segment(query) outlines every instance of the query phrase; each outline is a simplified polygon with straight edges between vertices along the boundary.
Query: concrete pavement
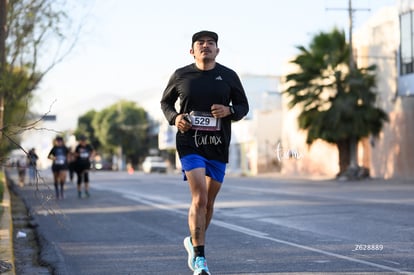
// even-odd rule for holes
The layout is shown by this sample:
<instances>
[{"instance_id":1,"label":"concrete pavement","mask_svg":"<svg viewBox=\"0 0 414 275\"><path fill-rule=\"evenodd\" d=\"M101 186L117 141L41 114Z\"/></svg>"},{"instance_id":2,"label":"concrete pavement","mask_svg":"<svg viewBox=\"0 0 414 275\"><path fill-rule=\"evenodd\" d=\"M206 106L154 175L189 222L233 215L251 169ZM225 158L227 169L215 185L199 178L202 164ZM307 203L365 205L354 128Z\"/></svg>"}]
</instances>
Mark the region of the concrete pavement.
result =
<instances>
[{"instance_id":1,"label":"concrete pavement","mask_svg":"<svg viewBox=\"0 0 414 275\"><path fill-rule=\"evenodd\" d=\"M4 190L3 197L1 205L3 210L1 217L0 224L0 273L7 275L15 275L14 263L13 244L13 240L12 236L13 232L13 226L11 212L11 206L10 195L8 187L5 179L3 179Z\"/></svg>"},{"instance_id":2,"label":"concrete pavement","mask_svg":"<svg viewBox=\"0 0 414 275\"><path fill-rule=\"evenodd\" d=\"M17 191L17 195L13 190L18 190L20 187L17 182L17 172L13 169L7 168L4 172L5 176L4 182L4 191L2 204L4 211L2 214L0 225L0 274L11 275L24 275L28 274L47 275L52 274L47 266L43 266L37 262L38 242L36 229L30 223L31 217L27 213L27 207L20 198Z\"/></svg>"}]
</instances>

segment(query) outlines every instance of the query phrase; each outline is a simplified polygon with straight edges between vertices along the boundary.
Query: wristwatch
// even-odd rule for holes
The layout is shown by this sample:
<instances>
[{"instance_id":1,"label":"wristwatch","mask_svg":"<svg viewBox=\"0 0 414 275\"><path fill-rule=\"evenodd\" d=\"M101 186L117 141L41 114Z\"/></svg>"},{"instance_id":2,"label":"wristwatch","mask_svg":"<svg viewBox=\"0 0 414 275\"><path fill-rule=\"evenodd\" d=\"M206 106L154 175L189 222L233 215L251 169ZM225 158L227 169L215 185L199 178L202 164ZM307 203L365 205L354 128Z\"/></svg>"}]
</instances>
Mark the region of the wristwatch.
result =
<instances>
[{"instance_id":1,"label":"wristwatch","mask_svg":"<svg viewBox=\"0 0 414 275\"><path fill-rule=\"evenodd\" d=\"M229 108L232 115L236 113L235 112L234 107L230 105Z\"/></svg>"}]
</instances>

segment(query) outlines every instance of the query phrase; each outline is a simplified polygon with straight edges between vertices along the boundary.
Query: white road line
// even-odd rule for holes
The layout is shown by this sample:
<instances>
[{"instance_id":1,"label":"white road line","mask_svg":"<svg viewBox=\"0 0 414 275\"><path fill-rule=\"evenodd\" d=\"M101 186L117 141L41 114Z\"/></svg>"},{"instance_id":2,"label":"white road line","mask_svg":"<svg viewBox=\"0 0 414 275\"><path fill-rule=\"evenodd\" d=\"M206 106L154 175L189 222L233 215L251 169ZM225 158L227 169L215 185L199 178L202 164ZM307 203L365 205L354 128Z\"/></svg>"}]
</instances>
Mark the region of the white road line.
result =
<instances>
[{"instance_id":1,"label":"white road line","mask_svg":"<svg viewBox=\"0 0 414 275\"><path fill-rule=\"evenodd\" d=\"M267 234L262 232L251 230L247 228L238 226L224 222L220 221L212 221L212 223L221 227L241 233L254 237L268 240L274 242L287 245L306 250L333 257L345 260L362 264L374 267L385 270L390 271L396 272L400 274L413 274L412 272L408 272L398 269L383 265L374 263L367 261L354 258L335 253L330 252L300 244L287 241L271 237Z\"/></svg>"},{"instance_id":2,"label":"white road line","mask_svg":"<svg viewBox=\"0 0 414 275\"><path fill-rule=\"evenodd\" d=\"M258 231L241 226L213 219L211 223L217 226L240 233L254 237L298 248L305 250L310 251L344 260L351 262L358 263L388 271L395 272L399 274L404 274L413 275L414 273L405 271L395 268L347 256L315 248L308 246L271 237L266 233ZM173 206L176 205L182 205L182 202L173 201L170 198L157 196L143 196L139 194L119 192L118 188L115 190L110 190L120 193L125 197L129 199L134 200L152 207L176 213L182 215L187 216L188 212L187 210L179 210L181 209ZM99 188L103 190L107 188Z\"/></svg>"}]
</instances>

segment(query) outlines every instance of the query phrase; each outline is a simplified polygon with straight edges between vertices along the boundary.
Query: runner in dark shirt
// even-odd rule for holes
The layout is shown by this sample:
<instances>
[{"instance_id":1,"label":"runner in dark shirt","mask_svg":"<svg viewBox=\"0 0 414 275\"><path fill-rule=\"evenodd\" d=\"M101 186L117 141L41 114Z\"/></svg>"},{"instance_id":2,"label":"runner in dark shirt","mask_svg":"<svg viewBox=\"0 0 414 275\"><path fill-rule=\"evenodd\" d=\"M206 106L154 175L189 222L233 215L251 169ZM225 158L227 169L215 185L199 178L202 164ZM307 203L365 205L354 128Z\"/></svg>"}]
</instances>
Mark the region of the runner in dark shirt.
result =
<instances>
[{"instance_id":1,"label":"runner in dark shirt","mask_svg":"<svg viewBox=\"0 0 414 275\"><path fill-rule=\"evenodd\" d=\"M79 138L79 143L76 147L74 152L76 160L75 161L75 168L77 175L77 185L78 197L81 198L82 196L82 181L84 184L84 190L86 197L90 197L89 188L89 171L91 167L91 161L93 158L95 153L94 149L86 140L86 136L82 135Z\"/></svg>"},{"instance_id":2,"label":"runner in dark shirt","mask_svg":"<svg viewBox=\"0 0 414 275\"><path fill-rule=\"evenodd\" d=\"M176 145L184 174L184 179L188 180L192 198L188 221L191 236L184 238L184 245L188 253L188 265L195 275L200 275L210 274L208 269L204 251L205 241L205 233L212 217L215 199L219 191L224 178L225 170L229 155L229 147L231 135L231 120L236 121L241 119L248 113L249 107L247 98L240 80L234 71L216 62L215 58L219 52L217 45L218 37L216 33L208 31L202 31L193 35L190 53L194 56L195 63L176 70L171 77L161 99L161 108L169 124L177 126ZM180 98L180 111L176 110L175 103Z\"/></svg>"},{"instance_id":3,"label":"runner in dark shirt","mask_svg":"<svg viewBox=\"0 0 414 275\"><path fill-rule=\"evenodd\" d=\"M27 157L27 162L29 170L29 184L35 184L37 181L37 162L39 158L36 152L35 148L33 148L29 150Z\"/></svg>"},{"instance_id":4,"label":"runner in dark shirt","mask_svg":"<svg viewBox=\"0 0 414 275\"><path fill-rule=\"evenodd\" d=\"M65 145L62 137L59 136L54 139L54 145L47 157L53 161L52 166L52 170L54 177L54 183L56 194L57 199L61 198L62 200L64 197L64 186L66 179L67 172L68 166L68 159L69 149ZM60 185L60 191L58 190Z\"/></svg>"},{"instance_id":5,"label":"runner in dark shirt","mask_svg":"<svg viewBox=\"0 0 414 275\"><path fill-rule=\"evenodd\" d=\"M233 113L228 109L229 115L224 117L217 118L220 130L208 131L203 131L201 126L197 132L193 129L184 133L177 133L177 150L181 157L191 154L199 154L207 158L227 163L228 161L228 152L231 134L231 120L239 120L244 117L248 110L248 103L241 83L235 72L228 68L216 62L215 68L205 71L198 69L195 63L177 70L171 77L163 96L162 103L162 108L170 124L174 125L178 114L191 114L191 112L206 113L209 117L199 117L200 123L206 125L214 119L211 113L211 106L219 104L229 109L232 104ZM178 113L175 109L174 105L177 98L180 98L180 109Z\"/></svg>"}]
</instances>

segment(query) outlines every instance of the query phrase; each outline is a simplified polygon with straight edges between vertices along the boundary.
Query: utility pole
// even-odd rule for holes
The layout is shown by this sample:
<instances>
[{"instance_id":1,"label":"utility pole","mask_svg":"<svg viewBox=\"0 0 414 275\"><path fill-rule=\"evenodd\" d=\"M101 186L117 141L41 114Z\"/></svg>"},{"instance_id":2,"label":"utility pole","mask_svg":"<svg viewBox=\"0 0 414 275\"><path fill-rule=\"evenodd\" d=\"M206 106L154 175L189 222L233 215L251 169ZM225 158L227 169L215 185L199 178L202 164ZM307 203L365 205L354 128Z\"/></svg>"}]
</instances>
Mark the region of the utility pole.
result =
<instances>
[{"instance_id":1,"label":"utility pole","mask_svg":"<svg viewBox=\"0 0 414 275\"><path fill-rule=\"evenodd\" d=\"M352 0L348 0L348 8L347 8L349 20L349 63L350 73L352 74L353 72L356 68L353 51L353 38L352 40L353 32L353 15L356 10L357 9L353 9L352 4ZM356 137L351 137L350 140L350 163L348 169L352 174L357 171L358 167L357 154L357 141ZM359 9L357 10L362 10L369 11L369 9Z\"/></svg>"},{"instance_id":2,"label":"utility pole","mask_svg":"<svg viewBox=\"0 0 414 275\"><path fill-rule=\"evenodd\" d=\"M353 53L353 41L352 37L353 29L353 13L354 11L352 7L352 0L348 0L348 5L349 27L349 63L350 71L351 75L352 75L355 69L355 63ZM350 141L350 162L348 170L352 170L350 171L353 172L358 168L357 153L358 149L357 146L357 140L355 137L351 136Z\"/></svg>"},{"instance_id":3,"label":"utility pole","mask_svg":"<svg viewBox=\"0 0 414 275\"><path fill-rule=\"evenodd\" d=\"M0 0L0 142L3 134L4 120L4 81L6 66L6 47L7 25L7 0Z\"/></svg>"},{"instance_id":4,"label":"utility pole","mask_svg":"<svg viewBox=\"0 0 414 275\"><path fill-rule=\"evenodd\" d=\"M353 51L353 38L352 40L353 32L353 15L354 11L356 11L352 6L352 0L348 0L348 4L349 24L349 65L351 74L352 76L352 74L356 68ZM358 143L357 138L352 136L350 140L350 161L349 170L352 172L356 172L358 168ZM368 9L362 9L368 11L370 10Z\"/></svg>"},{"instance_id":5,"label":"utility pole","mask_svg":"<svg viewBox=\"0 0 414 275\"><path fill-rule=\"evenodd\" d=\"M353 70L355 65L353 53L353 41L352 37L353 29L353 13L354 11L352 7L352 0L349 0L348 3L348 8L349 26L349 46L350 50L349 63L350 69Z\"/></svg>"}]
</instances>

